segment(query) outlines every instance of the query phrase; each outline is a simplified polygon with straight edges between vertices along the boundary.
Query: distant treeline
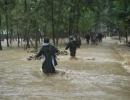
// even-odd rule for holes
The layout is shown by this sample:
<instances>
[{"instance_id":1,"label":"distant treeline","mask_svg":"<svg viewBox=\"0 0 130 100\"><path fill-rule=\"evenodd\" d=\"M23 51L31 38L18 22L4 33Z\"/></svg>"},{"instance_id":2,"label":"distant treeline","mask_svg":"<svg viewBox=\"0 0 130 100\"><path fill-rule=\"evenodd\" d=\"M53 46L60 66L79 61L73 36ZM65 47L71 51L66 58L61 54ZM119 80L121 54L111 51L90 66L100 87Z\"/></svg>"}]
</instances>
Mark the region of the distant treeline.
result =
<instances>
[{"instance_id":1,"label":"distant treeline","mask_svg":"<svg viewBox=\"0 0 130 100\"><path fill-rule=\"evenodd\" d=\"M2 41L5 37L7 42L7 47L9 47L12 39L14 38L18 40L18 48L20 45L20 39L25 40L26 42L26 48L30 48L31 41L29 40L34 39L35 43L35 48L37 49L38 47L39 39L44 38L42 37L46 36L50 37L53 41L54 45L58 45L58 41L60 37L61 38L67 37L72 34L76 34L80 36L84 36L86 34L93 32L102 32L111 33L115 32L119 37L120 40L122 36L125 36L126 40L126 44L128 41L128 37L130 30L130 0L0 0L0 34L4 34L5 35L0 35L0 50L2 47L1 39Z\"/></svg>"}]
</instances>

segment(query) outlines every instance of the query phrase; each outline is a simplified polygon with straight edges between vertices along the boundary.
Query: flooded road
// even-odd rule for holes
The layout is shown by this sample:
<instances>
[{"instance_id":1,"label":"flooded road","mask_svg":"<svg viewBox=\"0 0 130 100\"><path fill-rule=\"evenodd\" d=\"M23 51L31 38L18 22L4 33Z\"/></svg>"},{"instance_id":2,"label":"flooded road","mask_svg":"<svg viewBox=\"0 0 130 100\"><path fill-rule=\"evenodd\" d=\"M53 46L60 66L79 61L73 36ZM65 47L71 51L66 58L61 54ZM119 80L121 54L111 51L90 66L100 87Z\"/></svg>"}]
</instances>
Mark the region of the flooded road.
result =
<instances>
[{"instance_id":1,"label":"flooded road","mask_svg":"<svg viewBox=\"0 0 130 100\"><path fill-rule=\"evenodd\" d=\"M58 56L58 60L59 64L56 68L59 72L57 75L47 76L42 73L42 71L41 67L42 61L37 61L33 60L31 61L27 61L26 58L30 54L20 49L7 50L0 52L0 100L130 100L130 75L127 70L123 67L124 58L118 51L115 47L115 41L113 41L109 38L105 39L102 43L96 46L92 46L80 47L82 48L77 50L77 56L78 60L71 60L69 59L69 55L65 56L62 55Z\"/></svg>"}]
</instances>

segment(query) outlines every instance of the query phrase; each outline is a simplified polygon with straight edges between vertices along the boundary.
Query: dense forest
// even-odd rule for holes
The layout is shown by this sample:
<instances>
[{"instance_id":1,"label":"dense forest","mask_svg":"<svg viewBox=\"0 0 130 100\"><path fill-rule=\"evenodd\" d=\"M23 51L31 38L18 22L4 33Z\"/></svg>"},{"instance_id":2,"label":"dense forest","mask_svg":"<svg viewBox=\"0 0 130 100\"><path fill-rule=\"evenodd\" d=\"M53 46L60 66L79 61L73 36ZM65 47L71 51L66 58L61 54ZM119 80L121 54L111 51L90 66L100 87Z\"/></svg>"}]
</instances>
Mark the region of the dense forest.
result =
<instances>
[{"instance_id":1,"label":"dense forest","mask_svg":"<svg viewBox=\"0 0 130 100\"><path fill-rule=\"evenodd\" d=\"M17 46L20 47L21 42L25 41L26 45L26 48L29 48L33 46L33 47L37 49L40 42L43 37L46 36L52 38L54 45L58 45L58 42L59 38L63 38L67 37L72 34L76 34L82 36L85 34L92 32L106 32L107 34L115 32L118 34L120 40L122 38L120 37L125 37L126 43L128 42L128 37L130 30L130 0L0 0L0 50L2 50L2 42L5 38L8 46L6 47L10 47L13 41L16 40L17 42Z\"/></svg>"}]
</instances>

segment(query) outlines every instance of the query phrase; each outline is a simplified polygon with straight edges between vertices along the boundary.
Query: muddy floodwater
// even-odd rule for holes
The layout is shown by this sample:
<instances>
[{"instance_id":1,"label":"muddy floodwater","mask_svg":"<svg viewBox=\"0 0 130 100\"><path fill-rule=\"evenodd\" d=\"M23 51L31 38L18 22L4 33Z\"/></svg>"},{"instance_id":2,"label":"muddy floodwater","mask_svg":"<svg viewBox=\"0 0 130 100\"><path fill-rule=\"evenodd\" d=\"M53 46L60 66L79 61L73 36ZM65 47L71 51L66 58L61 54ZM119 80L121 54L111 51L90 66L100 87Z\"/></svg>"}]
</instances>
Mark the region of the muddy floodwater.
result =
<instances>
[{"instance_id":1,"label":"muddy floodwater","mask_svg":"<svg viewBox=\"0 0 130 100\"><path fill-rule=\"evenodd\" d=\"M122 56L119 52L118 53L119 49L116 48L116 44L114 40L111 40L111 38L107 38L100 44L96 46L94 45L84 46L77 50L77 60L71 60L69 59L69 55L62 55L58 56L58 66L55 68L57 69L59 73L55 75L49 76L44 75L42 72L41 65L42 65L42 61L38 60L34 60L28 61L25 59L31 54L24 51L21 49L9 49L11 50L5 49L4 51L0 51L0 100L130 100L130 75L128 70L124 67L125 61L124 56ZM127 55L129 55L130 58L130 56L129 51Z\"/></svg>"}]
</instances>

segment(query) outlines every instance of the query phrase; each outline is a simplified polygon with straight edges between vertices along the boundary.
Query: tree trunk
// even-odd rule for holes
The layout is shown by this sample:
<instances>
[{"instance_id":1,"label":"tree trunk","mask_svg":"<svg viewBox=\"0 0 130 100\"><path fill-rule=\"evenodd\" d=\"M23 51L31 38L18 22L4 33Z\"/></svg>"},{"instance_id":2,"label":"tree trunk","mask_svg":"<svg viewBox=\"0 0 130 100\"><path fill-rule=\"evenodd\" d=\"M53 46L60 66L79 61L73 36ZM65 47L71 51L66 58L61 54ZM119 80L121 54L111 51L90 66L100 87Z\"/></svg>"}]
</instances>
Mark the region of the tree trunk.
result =
<instances>
[{"instance_id":1,"label":"tree trunk","mask_svg":"<svg viewBox=\"0 0 130 100\"><path fill-rule=\"evenodd\" d=\"M121 34L122 33L118 32L119 38L120 44L121 42Z\"/></svg>"},{"instance_id":2,"label":"tree trunk","mask_svg":"<svg viewBox=\"0 0 130 100\"><path fill-rule=\"evenodd\" d=\"M36 31L35 33L35 48L37 51L38 47L38 35Z\"/></svg>"},{"instance_id":3,"label":"tree trunk","mask_svg":"<svg viewBox=\"0 0 130 100\"><path fill-rule=\"evenodd\" d=\"M2 50L2 45L1 40L2 42L1 34L0 32L0 50Z\"/></svg>"},{"instance_id":4,"label":"tree trunk","mask_svg":"<svg viewBox=\"0 0 130 100\"><path fill-rule=\"evenodd\" d=\"M27 10L27 0L24 0L24 11L26 14Z\"/></svg>"},{"instance_id":5,"label":"tree trunk","mask_svg":"<svg viewBox=\"0 0 130 100\"><path fill-rule=\"evenodd\" d=\"M68 27L69 29L69 36L73 34L74 32L74 18L73 20L71 15L72 14L70 14ZM72 13L71 11L70 13Z\"/></svg>"},{"instance_id":6,"label":"tree trunk","mask_svg":"<svg viewBox=\"0 0 130 100\"><path fill-rule=\"evenodd\" d=\"M126 41L126 45L128 42L128 29L125 33Z\"/></svg>"},{"instance_id":7,"label":"tree trunk","mask_svg":"<svg viewBox=\"0 0 130 100\"><path fill-rule=\"evenodd\" d=\"M126 43L128 43L128 27L129 26L125 25L125 33ZM124 0L124 9L126 13L127 11L128 5L128 1L130 0ZM125 23L125 18L124 21Z\"/></svg>"},{"instance_id":8,"label":"tree trunk","mask_svg":"<svg viewBox=\"0 0 130 100\"><path fill-rule=\"evenodd\" d=\"M13 30L11 25L10 34L10 45L12 45L13 34Z\"/></svg>"},{"instance_id":9,"label":"tree trunk","mask_svg":"<svg viewBox=\"0 0 130 100\"><path fill-rule=\"evenodd\" d=\"M1 29L1 13L0 15L0 50L2 50L2 45L1 41L2 41Z\"/></svg>"},{"instance_id":10,"label":"tree trunk","mask_svg":"<svg viewBox=\"0 0 130 100\"><path fill-rule=\"evenodd\" d=\"M58 46L59 42L59 37L57 35L56 40L56 46Z\"/></svg>"},{"instance_id":11,"label":"tree trunk","mask_svg":"<svg viewBox=\"0 0 130 100\"><path fill-rule=\"evenodd\" d=\"M52 0L52 6L51 4L52 8L52 35L54 46L55 44L55 36L54 23L54 0Z\"/></svg>"},{"instance_id":12,"label":"tree trunk","mask_svg":"<svg viewBox=\"0 0 130 100\"><path fill-rule=\"evenodd\" d=\"M6 11L6 30L7 34L6 37L7 43L7 47L9 47L9 28L8 23L9 25L8 18L7 9Z\"/></svg>"},{"instance_id":13,"label":"tree trunk","mask_svg":"<svg viewBox=\"0 0 130 100\"><path fill-rule=\"evenodd\" d=\"M18 40L17 44L18 42L18 47L21 47L19 46L20 42L20 36L18 28L18 22L17 24L17 40L18 38L17 42Z\"/></svg>"},{"instance_id":14,"label":"tree trunk","mask_svg":"<svg viewBox=\"0 0 130 100\"><path fill-rule=\"evenodd\" d=\"M44 36L47 32L47 23L46 21L43 29L44 33Z\"/></svg>"},{"instance_id":15,"label":"tree trunk","mask_svg":"<svg viewBox=\"0 0 130 100\"><path fill-rule=\"evenodd\" d=\"M25 49L30 48L29 39L30 41L29 34L30 33L27 33L26 38L26 42L27 42L26 47L27 48Z\"/></svg>"},{"instance_id":16,"label":"tree trunk","mask_svg":"<svg viewBox=\"0 0 130 100\"><path fill-rule=\"evenodd\" d=\"M69 18L68 29L68 35L70 36L72 31L70 30L72 30L71 27L71 18Z\"/></svg>"},{"instance_id":17,"label":"tree trunk","mask_svg":"<svg viewBox=\"0 0 130 100\"><path fill-rule=\"evenodd\" d=\"M30 41L29 32L27 28L28 24L27 26L27 22L25 25L26 26L25 29L25 40L27 44L26 45L26 49L29 48L30 48L29 39ZM24 10L25 16L28 12L27 0L24 0ZM26 19L27 21L27 18Z\"/></svg>"},{"instance_id":18,"label":"tree trunk","mask_svg":"<svg viewBox=\"0 0 130 100\"><path fill-rule=\"evenodd\" d=\"M80 10L80 4L79 6L80 2L79 4L80 0L78 0L76 5L77 5L75 9L76 9L77 14L76 18L77 16L76 21L76 34L79 33L79 23L80 13L79 8Z\"/></svg>"}]
</instances>

